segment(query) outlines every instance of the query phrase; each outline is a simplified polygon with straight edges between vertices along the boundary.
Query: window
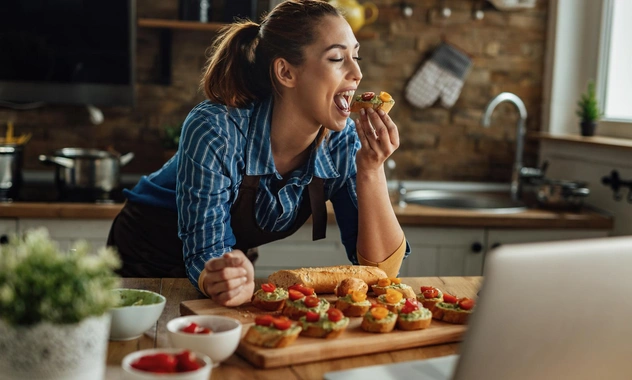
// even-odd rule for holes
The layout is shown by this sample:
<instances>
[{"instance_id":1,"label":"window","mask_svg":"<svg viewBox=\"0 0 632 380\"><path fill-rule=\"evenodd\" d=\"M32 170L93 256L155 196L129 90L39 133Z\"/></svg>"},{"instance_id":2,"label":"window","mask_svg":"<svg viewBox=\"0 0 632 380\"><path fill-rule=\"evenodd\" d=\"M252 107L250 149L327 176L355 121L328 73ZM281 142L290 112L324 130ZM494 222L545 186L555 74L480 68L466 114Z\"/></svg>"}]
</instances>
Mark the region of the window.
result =
<instances>
[{"instance_id":1,"label":"window","mask_svg":"<svg viewBox=\"0 0 632 380\"><path fill-rule=\"evenodd\" d=\"M632 122L632 44L628 41L632 33L632 0L605 0L604 5L598 79L599 91L602 109L604 113L603 119L607 121Z\"/></svg>"}]
</instances>

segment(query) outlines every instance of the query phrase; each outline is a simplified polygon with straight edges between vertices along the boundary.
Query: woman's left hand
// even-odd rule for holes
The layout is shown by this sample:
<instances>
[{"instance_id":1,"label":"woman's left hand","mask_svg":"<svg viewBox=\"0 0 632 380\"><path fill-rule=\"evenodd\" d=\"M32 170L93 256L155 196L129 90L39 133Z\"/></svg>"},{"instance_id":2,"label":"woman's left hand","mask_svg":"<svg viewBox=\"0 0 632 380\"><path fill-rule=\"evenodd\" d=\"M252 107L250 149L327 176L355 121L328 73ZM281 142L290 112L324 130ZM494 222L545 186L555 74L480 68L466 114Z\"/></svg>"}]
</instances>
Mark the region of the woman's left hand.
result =
<instances>
[{"instance_id":1,"label":"woman's left hand","mask_svg":"<svg viewBox=\"0 0 632 380\"><path fill-rule=\"evenodd\" d=\"M397 127L390 117L382 110L375 111L369 108L367 113L364 109L360 109L360 118L356 120L356 128L362 147L358 152L356 158L356 164L359 171L363 170L374 171L383 169L383 165L386 160L399 146L399 135Z\"/></svg>"}]
</instances>

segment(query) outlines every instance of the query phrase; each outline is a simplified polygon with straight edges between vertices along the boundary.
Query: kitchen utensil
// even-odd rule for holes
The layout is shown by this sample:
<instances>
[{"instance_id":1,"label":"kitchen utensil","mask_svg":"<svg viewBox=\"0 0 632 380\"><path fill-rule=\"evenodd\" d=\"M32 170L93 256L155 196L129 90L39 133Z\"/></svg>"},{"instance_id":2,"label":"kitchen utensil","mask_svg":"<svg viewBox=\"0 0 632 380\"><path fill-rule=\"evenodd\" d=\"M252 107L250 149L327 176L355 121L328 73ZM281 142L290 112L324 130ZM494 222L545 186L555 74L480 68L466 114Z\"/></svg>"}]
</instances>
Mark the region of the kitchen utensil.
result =
<instances>
[{"instance_id":1,"label":"kitchen utensil","mask_svg":"<svg viewBox=\"0 0 632 380\"><path fill-rule=\"evenodd\" d=\"M590 193L587 182L552 179L542 179L536 190L536 197L539 204L544 208L568 210L577 210L581 208L584 200Z\"/></svg>"},{"instance_id":2,"label":"kitchen utensil","mask_svg":"<svg viewBox=\"0 0 632 380\"><path fill-rule=\"evenodd\" d=\"M360 30L365 25L371 24L376 21L379 13L377 6L370 2L364 2L363 4L359 4L356 0L331 0L330 4L339 9L351 27L354 33ZM367 15L367 10L369 11L368 16Z\"/></svg>"},{"instance_id":3,"label":"kitchen utensil","mask_svg":"<svg viewBox=\"0 0 632 380\"><path fill-rule=\"evenodd\" d=\"M55 182L62 198L72 194L83 193L81 194L99 199L108 196L110 192L119 188L120 184L120 168L130 162L135 154L131 152L120 156L107 151L91 149L75 148L64 148L56 151L51 155L39 155L39 161L46 163L52 163L56 164Z\"/></svg>"},{"instance_id":4,"label":"kitchen utensil","mask_svg":"<svg viewBox=\"0 0 632 380\"><path fill-rule=\"evenodd\" d=\"M17 198L23 181L22 176L23 150L23 146L15 144L0 144L0 200L11 200Z\"/></svg>"}]
</instances>

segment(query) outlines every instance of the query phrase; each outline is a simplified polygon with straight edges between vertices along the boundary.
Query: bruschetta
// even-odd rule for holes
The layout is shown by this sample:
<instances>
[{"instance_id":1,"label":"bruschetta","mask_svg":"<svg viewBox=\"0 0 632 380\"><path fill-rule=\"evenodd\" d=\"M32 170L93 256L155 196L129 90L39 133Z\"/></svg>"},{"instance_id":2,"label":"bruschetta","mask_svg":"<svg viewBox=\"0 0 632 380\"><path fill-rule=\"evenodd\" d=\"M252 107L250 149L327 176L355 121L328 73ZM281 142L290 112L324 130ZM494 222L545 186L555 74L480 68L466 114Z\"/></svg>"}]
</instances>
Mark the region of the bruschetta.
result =
<instances>
[{"instance_id":1,"label":"bruschetta","mask_svg":"<svg viewBox=\"0 0 632 380\"><path fill-rule=\"evenodd\" d=\"M302 329L299 335L309 337L329 339L333 339L339 336L345 330L349 323L349 318L345 317L341 311L335 308L330 308L325 312L319 313L308 311L305 316L304 316L299 319Z\"/></svg>"},{"instance_id":2,"label":"bruschetta","mask_svg":"<svg viewBox=\"0 0 632 380\"><path fill-rule=\"evenodd\" d=\"M283 316L275 317L270 314L256 316L254 325L251 325L243 339L247 342L257 346L269 348L278 348L287 346L295 341L302 329L300 325Z\"/></svg>"},{"instance_id":3,"label":"bruschetta","mask_svg":"<svg viewBox=\"0 0 632 380\"><path fill-rule=\"evenodd\" d=\"M455 324L467 324L468 320L474 309L475 305L475 301L466 297L458 299L457 297L447 293L443 293L444 301L436 304L433 312L433 318L442 321Z\"/></svg>"},{"instance_id":4,"label":"bruschetta","mask_svg":"<svg viewBox=\"0 0 632 380\"><path fill-rule=\"evenodd\" d=\"M397 314L380 305L374 305L363 317L361 327L364 331L376 333L387 333L393 330L397 321Z\"/></svg>"},{"instance_id":5,"label":"bruschetta","mask_svg":"<svg viewBox=\"0 0 632 380\"><path fill-rule=\"evenodd\" d=\"M317 297L313 290L302 286L293 286L288 289L288 298L282 311L282 314L294 320L298 320L300 317L305 316L308 311L317 312L317 313L324 312L331 306L327 300Z\"/></svg>"},{"instance_id":6,"label":"bruschetta","mask_svg":"<svg viewBox=\"0 0 632 380\"><path fill-rule=\"evenodd\" d=\"M397 322L398 329L409 331L414 330L426 329L430 325L432 318L432 312L424 307L420 307L416 299L410 298L411 299L406 299L404 307L399 312Z\"/></svg>"},{"instance_id":7,"label":"bruschetta","mask_svg":"<svg viewBox=\"0 0 632 380\"><path fill-rule=\"evenodd\" d=\"M254 306L266 311L277 311L282 310L288 297L288 293L285 289L277 287L271 283L261 284L261 288L254 293L251 301Z\"/></svg>"},{"instance_id":8,"label":"bruschetta","mask_svg":"<svg viewBox=\"0 0 632 380\"><path fill-rule=\"evenodd\" d=\"M442 291L437 288L430 286L421 286L419 295L417 293L417 301L421 302L422 306L428 309L433 312L437 303L443 302L443 295Z\"/></svg>"},{"instance_id":9,"label":"bruschetta","mask_svg":"<svg viewBox=\"0 0 632 380\"><path fill-rule=\"evenodd\" d=\"M365 92L362 94L354 96L354 97L350 106L350 112L359 112L362 108L366 109L371 108L375 110L382 109L386 114L390 111L395 103L392 97L389 93L383 91L378 94L371 92Z\"/></svg>"},{"instance_id":10,"label":"bruschetta","mask_svg":"<svg viewBox=\"0 0 632 380\"><path fill-rule=\"evenodd\" d=\"M373 292L378 295L386 294L387 289L391 289L402 293L404 298L415 298L416 295L412 287L403 283L400 278L380 278L377 283L371 287Z\"/></svg>"},{"instance_id":11,"label":"bruschetta","mask_svg":"<svg viewBox=\"0 0 632 380\"><path fill-rule=\"evenodd\" d=\"M370 309L371 305L370 301L367 300L366 294L359 290L354 291L350 291L350 293L343 297L339 297L335 305L336 309L340 309L346 317L361 317Z\"/></svg>"},{"instance_id":12,"label":"bruschetta","mask_svg":"<svg viewBox=\"0 0 632 380\"><path fill-rule=\"evenodd\" d=\"M387 289L386 294L379 295L377 298L377 302L391 311L395 313L398 313L400 309L405 305L405 299L401 293L392 289Z\"/></svg>"}]
</instances>

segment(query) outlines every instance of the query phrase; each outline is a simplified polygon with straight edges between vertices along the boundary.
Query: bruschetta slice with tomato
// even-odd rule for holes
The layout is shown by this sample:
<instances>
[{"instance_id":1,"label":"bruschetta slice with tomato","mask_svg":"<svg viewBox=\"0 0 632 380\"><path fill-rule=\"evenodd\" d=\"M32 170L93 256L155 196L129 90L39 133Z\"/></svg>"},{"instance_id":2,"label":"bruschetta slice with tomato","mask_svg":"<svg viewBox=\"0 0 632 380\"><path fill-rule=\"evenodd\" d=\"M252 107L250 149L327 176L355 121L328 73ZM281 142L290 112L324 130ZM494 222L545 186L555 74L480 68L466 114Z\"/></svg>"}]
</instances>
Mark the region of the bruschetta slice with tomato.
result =
<instances>
[{"instance_id":1,"label":"bruschetta slice with tomato","mask_svg":"<svg viewBox=\"0 0 632 380\"><path fill-rule=\"evenodd\" d=\"M298 320L300 317L305 316L308 311L316 312L318 313L327 311L329 309L330 305L327 300L317 297L313 289L298 284L296 285L292 285L288 290L288 298L282 311L282 314L293 320Z\"/></svg>"},{"instance_id":2,"label":"bruschetta slice with tomato","mask_svg":"<svg viewBox=\"0 0 632 380\"><path fill-rule=\"evenodd\" d=\"M299 319L302 329L299 335L309 337L329 339L333 339L341 335L348 325L350 320L339 310L335 308L330 308L325 312L318 313L309 311L305 315Z\"/></svg>"},{"instance_id":3,"label":"bruschetta slice with tomato","mask_svg":"<svg viewBox=\"0 0 632 380\"><path fill-rule=\"evenodd\" d=\"M428 328L432 319L432 312L422 306L420 308L419 304L415 298L409 298L411 299L406 299L405 304L398 314L397 325L398 329L409 331L414 330L418 330Z\"/></svg>"},{"instance_id":4,"label":"bruschetta slice with tomato","mask_svg":"<svg viewBox=\"0 0 632 380\"><path fill-rule=\"evenodd\" d=\"M288 293L285 289L277 287L271 283L265 283L253 294L251 302L254 306L266 311L278 311L284 308L285 302L288 297Z\"/></svg>"},{"instance_id":5,"label":"bruschetta slice with tomato","mask_svg":"<svg viewBox=\"0 0 632 380\"><path fill-rule=\"evenodd\" d=\"M415 298L416 295L412 287L406 284L404 284L400 278L380 278L377 284L372 285L371 288L375 295L379 295L386 294L387 289L391 289L402 293L404 298Z\"/></svg>"},{"instance_id":6,"label":"bruschetta slice with tomato","mask_svg":"<svg viewBox=\"0 0 632 380\"><path fill-rule=\"evenodd\" d=\"M419 295L417 293L417 299L422 305L424 307L430 310L430 311L434 311L436 303L443 302L443 292L436 287L428 286L421 286Z\"/></svg>"},{"instance_id":7,"label":"bruschetta slice with tomato","mask_svg":"<svg viewBox=\"0 0 632 380\"><path fill-rule=\"evenodd\" d=\"M466 297L458 298L453 295L444 292L443 296L444 300L436 304L433 312L433 318L442 321L455 324L466 324L475 307L475 300Z\"/></svg>"},{"instance_id":8,"label":"bruschetta slice with tomato","mask_svg":"<svg viewBox=\"0 0 632 380\"><path fill-rule=\"evenodd\" d=\"M376 333L387 333L393 330L397 321L397 315L383 306L377 304L372 306L370 310L363 316L361 327L364 331Z\"/></svg>"},{"instance_id":9,"label":"bruschetta slice with tomato","mask_svg":"<svg viewBox=\"0 0 632 380\"><path fill-rule=\"evenodd\" d=\"M283 316L276 317L270 314L256 316L254 323L249 329L244 337L244 341L257 346L269 348L278 348L287 346L295 341L302 329L300 325Z\"/></svg>"},{"instance_id":10,"label":"bruschetta slice with tomato","mask_svg":"<svg viewBox=\"0 0 632 380\"><path fill-rule=\"evenodd\" d=\"M346 317L361 317L370 309L371 305L370 301L367 300L367 294L359 290L354 291L350 291L347 295L343 297L339 297L335 305L336 309L340 309Z\"/></svg>"},{"instance_id":11,"label":"bruschetta slice with tomato","mask_svg":"<svg viewBox=\"0 0 632 380\"><path fill-rule=\"evenodd\" d=\"M382 109L386 114L391 110L395 103L392 97L389 93L383 91L378 94L374 92L365 92L359 95L355 95L350 106L350 112L359 112L362 108L366 109L371 108L375 110Z\"/></svg>"}]
</instances>

